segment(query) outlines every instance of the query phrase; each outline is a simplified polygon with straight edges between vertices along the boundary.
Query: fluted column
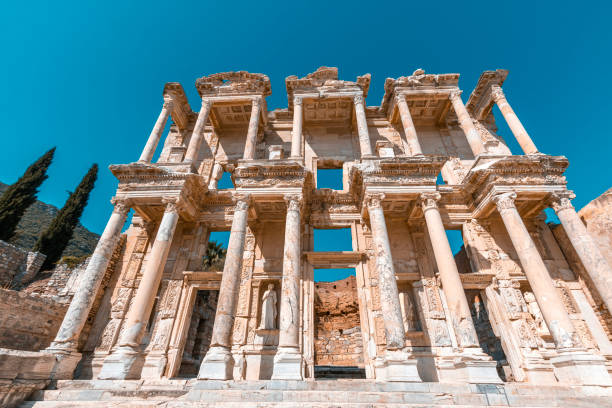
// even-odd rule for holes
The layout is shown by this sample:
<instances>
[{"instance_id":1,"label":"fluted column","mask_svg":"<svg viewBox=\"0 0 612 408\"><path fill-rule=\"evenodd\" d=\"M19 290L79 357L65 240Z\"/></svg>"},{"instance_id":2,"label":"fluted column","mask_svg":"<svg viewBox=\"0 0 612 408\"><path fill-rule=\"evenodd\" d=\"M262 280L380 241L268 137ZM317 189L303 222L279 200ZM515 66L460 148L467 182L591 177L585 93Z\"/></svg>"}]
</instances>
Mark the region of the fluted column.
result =
<instances>
[{"instance_id":1,"label":"fluted column","mask_svg":"<svg viewBox=\"0 0 612 408\"><path fill-rule=\"evenodd\" d=\"M299 348L300 327L299 323L300 313L301 254L301 222L300 209L302 202L302 196L297 194L284 196L288 206L287 211L285 228L284 251L282 285L280 307L279 346L274 361L273 379L294 380L302 380L302 358Z\"/></svg>"},{"instance_id":2,"label":"fluted column","mask_svg":"<svg viewBox=\"0 0 612 408\"><path fill-rule=\"evenodd\" d=\"M252 105L250 119L246 138L246 142L244 152L243 159L248 160L252 160L255 156L255 152L256 140L259 127L259 120L261 105L262 102L260 98L254 98L252 101Z\"/></svg>"},{"instance_id":3,"label":"fluted column","mask_svg":"<svg viewBox=\"0 0 612 408\"><path fill-rule=\"evenodd\" d=\"M185 156L184 162L191 163L196 161L199 154L203 136L203 131L209 116L212 106L212 100L203 98L201 108L196 121Z\"/></svg>"},{"instance_id":4,"label":"fluted column","mask_svg":"<svg viewBox=\"0 0 612 408\"><path fill-rule=\"evenodd\" d=\"M357 127L360 146L361 153L361 157L372 157L372 151L368 129L365 111L364 103L364 99L362 95L355 95L353 98L355 108Z\"/></svg>"},{"instance_id":5,"label":"fluted column","mask_svg":"<svg viewBox=\"0 0 612 408\"><path fill-rule=\"evenodd\" d=\"M485 148L478 131L474 125L471 118L460 97L461 91L456 90L450 92L449 96L454 110L458 118L459 124L465 134L471 149L475 157L485 152Z\"/></svg>"},{"instance_id":6,"label":"fluted column","mask_svg":"<svg viewBox=\"0 0 612 408\"><path fill-rule=\"evenodd\" d=\"M396 104L397 104L405 135L405 139L403 142L405 155L409 156L422 155L423 153L419 142L418 137L405 96L400 94L396 96Z\"/></svg>"},{"instance_id":7,"label":"fluted column","mask_svg":"<svg viewBox=\"0 0 612 408\"><path fill-rule=\"evenodd\" d=\"M437 204L440 197L440 193L426 193L421 195L421 203L438 270L451 320L456 333L459 345L463 347L478 347L478 340L468 303L461 280Z\"/></svg>"},{"instance_id":8,"label":"fluted column","mask_svg":"<svg viewBox=\"0 0 612 408\"><path fill-rule=\"evenodd\" d=\"M302 158L302 152L301 145L302 147L303 129L303 98L295 95L293 106L294 107L293 120L292 138L291 145L291 158Z\"/></svg>"},{"instance_id":9,"label":"fluted column","mask_svg":"<svg viewBox=\"0 0 612 408\"><path fill-rule=\"evenodd\" d=\"M381 306L384 317L385 330L387 346L388 350L395 350L404 348L405 342L405 330L401 313L401 309L392 256L382 204L384 198L384 194L371 194L366 197L366 203L370 219L379 285Z\"/></svg>"},{"instance_id":10,"label":"fluted column","mask_svg":"<svg viewBox=\"0 0 612 408\"><path fill-rule=\"evenodd\" d=\"M80 358L77 348L78 338L85 324L114 250L119 240L123 226L130 208L127 200L113 199L114 210L98 242L85 271L79 282L79 286L75 293L53 342L46 350L51 353L63 354L61 367L56 367L54 379L67 379L72 378L72 373ZM70 354L72 358L66 356Z\"/></svg>"},{"instance_id":11,"label":"fluted column","mask_svg":"<svg viewBox=\"0 0 612 408\"><path fill-rule=\"evenodd\" d=\"M235 318L245 242L250 198L248 195L237 195L236 203L229 241L223 271L211 341L210 347L200 367L198 378L203 379L211 379L226 380L231 379L234 365L234 361L230 351L232 329Z\"/></svg>"},{"instance_id":12,"label":"fluted column","mask_svg":"<svg viewBox=\"0 0 612 408\"><path fill-rule=\"evenodd\" d=\"M576 341L575 329L561 299L558 294L548 271L536 247L515 206L514 201L516 197L516 193L502 193L492 197L495 203L518 256L528 281L543 315L545 321L558 348L567 348L579 346Z\"/></svg>"},{"instance_id":13,"label":"fluted column","mask_svg":"<svg viewBox=\"0 0 612 408\"><path fill-rule=\"evenodd\" d=\"M598 246L588 232L585 226L570 201L576 196L570 191L566 191L559 193L554 193L551 198L551 204L565 230L568 237L588 275L606 306L608 310L612 310L612 269L606 259L602 254Z\"/></svg>"},{"instance_id":14,"label":"fluted column","mask_svg":"<svg viewBox=\"0 0 612 408\"><path fill-rule=\"evenodd\" d=\"M171 113L173 106L173 102L170 98L165 98L162 108L157 120L140 157L138 162L143 162L150 163L163 133L167 120Z\"/></svg>"},{"instance_id":15,"label":"fluted column","mask_svg":"<svg viewBox=\"0 0 612 408\"><path fill-rule=\"evenodd\" d=\"M131 378L135 375L130 372L139 352L141 339L150 316L155 298L157 294L177 223L179 218L177 198L164 199L166 207L158 229L154 243L148 257L141 280L129 309L124 323L125 327L117 343L118 347L106 358L98 379L122 379Z\"/></svg>"},{"instance_id":16,"label":"fluted column","mask_svg":"<svg viewBox=\"0 0 612 408\"><path fill-rule=\"evenodd\" d=\"M512 132L525 154L533 154L538 153L538 150L517 116L507 101L502 89L498 86L492 86L491 93L493 99L499 108Z\"/></svg>"}]
</instances>

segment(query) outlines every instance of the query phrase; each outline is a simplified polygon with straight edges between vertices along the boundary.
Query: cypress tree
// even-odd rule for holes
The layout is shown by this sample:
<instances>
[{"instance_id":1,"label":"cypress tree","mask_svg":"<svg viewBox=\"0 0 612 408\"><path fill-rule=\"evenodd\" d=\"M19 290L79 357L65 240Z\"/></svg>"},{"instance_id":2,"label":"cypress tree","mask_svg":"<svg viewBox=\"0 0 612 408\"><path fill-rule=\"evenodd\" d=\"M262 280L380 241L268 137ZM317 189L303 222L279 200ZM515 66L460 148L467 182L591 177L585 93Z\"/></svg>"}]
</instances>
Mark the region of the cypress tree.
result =
<instances>
[{"instance_id":1,"label":"cypress tree","mask_svg":"<svg viewBox=\"0 0 612 408\"><path fill-rule=\"evenodd\" d=\"M46 259L40 270L50 270L60 258L69 241L72 237L74 230L78 223L83 211L87 204L90 192L93 188L97 178L98 164L93 164L76 189L69 197L64 205L53 220L49 226L40 236L33 250L38 251L46 255Z\"/></svg>"},{"instance_id":2,"label":"cypress tree","mask_svg":"<svg viewBox=\"0 0 612 408\"><path fill-rule=\"evenodd\" d=\"M0 240L8 241L12 238L19 222L25 212L36 200L38 188L47 177L47 170L52 161L55 150L55 146L43 155L26 170L25 173L0 196Z\"/></svg>"}]
</instances>

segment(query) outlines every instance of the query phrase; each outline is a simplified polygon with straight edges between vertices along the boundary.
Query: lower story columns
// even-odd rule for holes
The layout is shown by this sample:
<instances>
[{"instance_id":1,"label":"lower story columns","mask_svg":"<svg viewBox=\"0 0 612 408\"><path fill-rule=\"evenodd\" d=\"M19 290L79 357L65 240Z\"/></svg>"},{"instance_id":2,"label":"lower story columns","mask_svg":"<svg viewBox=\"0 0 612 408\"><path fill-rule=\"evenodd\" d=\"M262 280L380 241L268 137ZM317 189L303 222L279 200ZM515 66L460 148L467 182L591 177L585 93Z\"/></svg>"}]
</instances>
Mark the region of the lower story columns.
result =
<instances>
[{"instance_id":1,"label":"lower story columns","mask_svg":"<svg viewBox=\"0 0 612 408\"><path fill-rule=\"evenodd\" d=\"M426 193L421 195L421 203L437 266L449 314L447 318L451 321L456 337L458 345L462 351L460 359L454 358L450 370L459 371L463 379L470 382L497 383L501 382L496 370L496 363L480 349L478 339L467 300L455 261L437 205L440 195L439 193Z\"/></svg>"},{"instance_id":2,"label":"lower story columns","mask_svg":"<svg viewBox=\"0 0 612 408\"><path fill-rule=\"evenodd\" d=\"M422 381L417 371L417 360L409 354L405 347L405 333L397 284L387 229L382 206L383 194L371 194L366 196L366 203L370 219L379 285L381 306L384 317L385 335L387 345L384 360L376 362L376 378L388 381L403 381L418 382Z\"/></svg>"},{"instance_id":3,"label":"lower story columns","mask_svg":"<svg viewBox=\"0 0 612 408\"><path fill-rule=\"evenodd\" d=\"M514 203L516 193L508 192L496 195L493 198L512 243L516 251L525 274L536 299L544 320L552 336L558 351L558 356L551 358L551 362L555 368L555 374L560 382L589 385L608 385L612 384L610 377L605 367L605 358L585 352L583 346L545 265Z\"/></svg>"},{"instance_id":4,"label":"lower story columns","mask_svg":"<svg viewBox=\"0 0 612 408\"><path fill-rule=\"evenodd\" d=\"M274 360L272 379L293 380L303 380L302 374L303 360L299 345L300 331L300 294L301 272L301 221L300 208L303 196L297 195L289 195L285 197L288 206L285 227L284 250L283 269L281 295L280 316L279 344Z\"/></svg>"},{"instance_id":5,"label":"lower story columns","mask_svg":"<svg viewBox=\"0 0 612 408\"><path fill-rule=\"evenodd\" d=\"M233 378L234 360L231 353L231 337L236 311L245 243L249 203L249 195L240 195L237 199L221 282L218 301L210 347L200 367L198 378L203 379L229 380Z\"/></svg>"},{"instance_id":6,"label":"lower story columns","mask_svg":"<svg viewBox=\"0 0 612 408\"><path fill-rule=\"evenodd\" d=\"M103 379L120 379L137 378L138 374L133 372L133 366L140 353L140 342L151 313L155 297L157 293L168 254L179 217L176 198L165 200L167 204L152 248L133 302L130 306L125 323L125 327L117 344L117 348L106 358L98 378Z\"/></svg>"}]
</instances>

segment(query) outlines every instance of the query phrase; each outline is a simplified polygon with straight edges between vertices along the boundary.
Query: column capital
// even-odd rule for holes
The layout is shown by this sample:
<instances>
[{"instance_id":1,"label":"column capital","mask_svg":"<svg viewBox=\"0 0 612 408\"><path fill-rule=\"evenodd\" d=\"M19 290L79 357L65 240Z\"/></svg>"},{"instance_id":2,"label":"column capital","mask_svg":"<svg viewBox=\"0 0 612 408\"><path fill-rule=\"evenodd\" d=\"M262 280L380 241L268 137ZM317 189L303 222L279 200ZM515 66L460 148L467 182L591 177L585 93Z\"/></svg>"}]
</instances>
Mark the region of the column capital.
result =
<instances>
[{"instance_id":1,"label":"column capital","mask_svg":"<svg viewBox=\"0 0 612 408\"><path fill-rule=\"evenodd\" d=\"M516 209L515 204L515 199L517 198L517 194L514 192L504 192L506 193L501 193L494 195L492 199L496 206L499 211L507 209Z\"/></svg>"},{"instance_id":2,"label":"column capital","mask_svg":"<svg viewBox=\"0 0 612 408\"><path fill-rule=\"evenodd\" d=\"M365 203L368 208L382 208L382 202L385 198L385 194L383 193L367 193L364 198Z\"/></svg>"},{"instance_id":3,"label":"column capital","mask_svg":"<svg viewBox=\"0 0 612 408\"><path fill-rule=\"evenodd\" d=\"M252 105L253 108L258 107L260 106L262 102L262 98L260 96L256 96L251 99Z\"/></svg>"},{"instance_id":4,"label":"column capital","mask_svg":"<svg viewBox=\"0 0 612 408\"><path fill-rule=\"evenodd\" d=\"M406 101L406 95L399 93L400 94L396 94L394 98L396 103L396 104L405 103Z\"/></svg>"},{"instance_id":5,"label":"column capital","mask_svg":"<svg viewBox=\"0 0 612 408\"><path fill-rule=\"evenodd\" d=\"M171 212L172 213L178 213L181 208L183 204L179 197L164 196L166 197L162 197L162 203L166 206L164 212L167 213Z\"/></svg>"},{"instance_id":6,"label":"column capital","mask_svg":"<svg viewBox=\"0 0 612 408\"><path fill-rule=\"evenodd\" d=\"M213 100L212 100L208 98L202 98L202 104L201 102L202 109L209 109L211 108L213 104Z\"/></svg>"},{"instance_id":7,"label":"column capital","mask_svg":"<svg viewBox=\"0 0 612 408\"><path fill-rule=\"evenodd\" d=\"M462 93L462 90L458 89L454 89L449 92L449 99L453 100L454 99L459 98Z\"/></svg>"},{"instance_id":8,"label":"column capital","mask_svg":"<svg viewBox=\"0 0 612 408\"><path fill-rule=\"evenodd\" d=\"M294 105L302 105L303 103L303 97L301 96L294 96L293 101Z\"/></svg>"},{"instance_id":9,"label":"column capital","mask_svg":"<svg viewBox=\"0 0 612 408\"><path fill-rule=\"evenodd\" d=\"M571 202L576 196L573 191L567 190L566 191L556 192L551 193L549 200L550 205L554 210L556 212L567 209L575 209Z\"/></svg>"},{"instance_id":10,"label":"column capital","mask_svg":"<svg viewBox=\"0 0 612 408\"><path fill-rule=\"evenodd\" d=\"M172 98L170 97L165 97L164 100L162 108L167 110L171 110L173 108L174 104L174 102Z\"/></svg>"},{"instance_id":11,"label":"column capital","mask_svg":"<svg viewBox=\"0 0 612 408\"><path fill-rule=\"evenodd\" d=\"M251 195L249 194L236 194L235 196L234 194L235 207L235 211L238 210L248 210L249 206L251 202Z\"/></svg>"},{"instance_id":12,"label":"column capital","mask_svg":"<svg viewBox=\"0 0 612 408\"><path fill-rule=\"evenodd\" d=\"M438 192L430 192L428 193L422 193L419 198L420 202L423 212L427 211L427 210L439 208L437 204L441 198L441 194Z\"/></svg>"},{"instance_id":13,"label":"column capital","mask_svg":"<svg viewBox=\"0 0 612 408\"><path fill-rule=\"evenodd\" d=\"M491 88L491 95L493 100L497 103L502 100L505 100L505 95L501 87L497 85L492 85Z\"/></svg>"},{"instance_id":14,"label":"column capital","mask_svg":"<svg viewBox=\"0 0 612 408\"><path fill-rule=\"evenodd\" d=\"M126 214L128 213L131 207L131 203L129 199L117 197L114 197L110 200L114 207L113 212L114 213L122 214Z\"/></svg>"},{"instance_id":15,"label":"column capital","mask_svg":"<svg viewBox=\"0 0 612 408\"><path fill-rule=\"evenodd\" d=\"M300 194L284 194L283 198L287 205L287 210L290 211L299 211L301 208L303 204L303 196Z\"/></svg>"},{"instance_id":16,"label":"column capital","mask_svg":"<svg viewBox=\"0 0 612 408\"><path fill-rule=\"evenodd\" d=\"M353 101L355 105L360 105L364 104L364 100L363 95L357 94L353 96Z\"/></svg>"}]
</instances>

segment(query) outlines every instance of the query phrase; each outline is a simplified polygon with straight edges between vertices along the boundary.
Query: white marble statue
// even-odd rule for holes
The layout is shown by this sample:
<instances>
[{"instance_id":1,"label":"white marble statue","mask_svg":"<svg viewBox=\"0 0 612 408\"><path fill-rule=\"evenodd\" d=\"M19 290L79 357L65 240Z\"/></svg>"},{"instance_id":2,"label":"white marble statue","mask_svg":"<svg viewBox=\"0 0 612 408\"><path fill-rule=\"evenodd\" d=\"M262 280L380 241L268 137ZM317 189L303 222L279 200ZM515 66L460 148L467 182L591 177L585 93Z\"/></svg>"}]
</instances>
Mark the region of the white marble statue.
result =
<instances>
[{"instance_id":1,"label":"white marble statue","mask_svg":"<svg viewBox=\"0 0 612 408\"><path fill-rule=\"evenodd\" d=\"M274 289L274 284L269 284L267 289L264 293L262 299L262 311L259 329L276 329L277 307L277 297L276 293Z\"/></svg>"}]
</instances>

